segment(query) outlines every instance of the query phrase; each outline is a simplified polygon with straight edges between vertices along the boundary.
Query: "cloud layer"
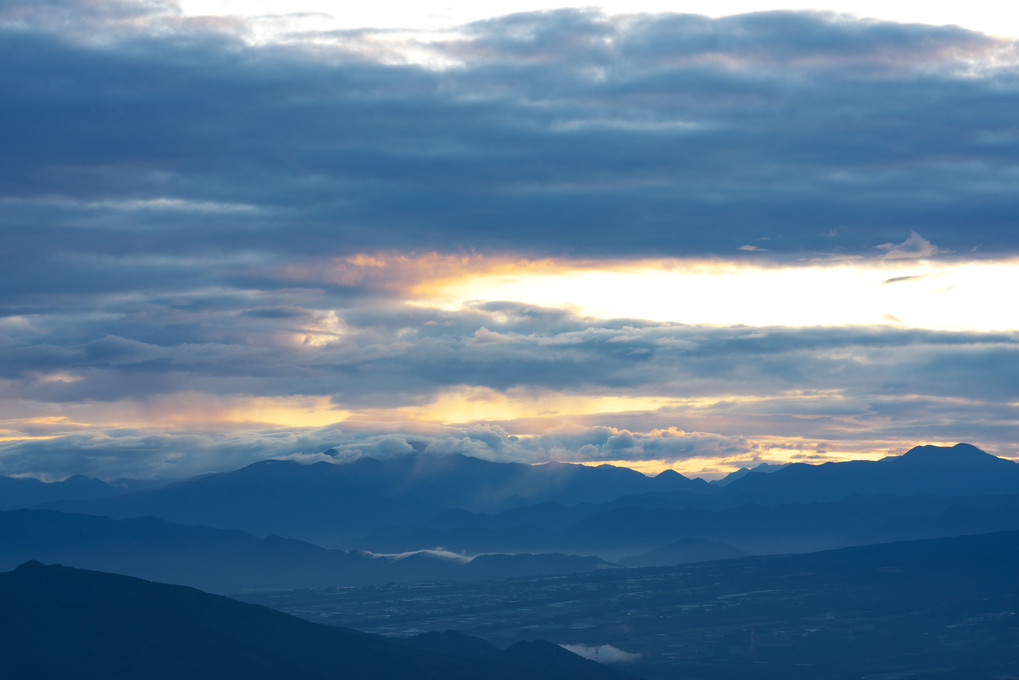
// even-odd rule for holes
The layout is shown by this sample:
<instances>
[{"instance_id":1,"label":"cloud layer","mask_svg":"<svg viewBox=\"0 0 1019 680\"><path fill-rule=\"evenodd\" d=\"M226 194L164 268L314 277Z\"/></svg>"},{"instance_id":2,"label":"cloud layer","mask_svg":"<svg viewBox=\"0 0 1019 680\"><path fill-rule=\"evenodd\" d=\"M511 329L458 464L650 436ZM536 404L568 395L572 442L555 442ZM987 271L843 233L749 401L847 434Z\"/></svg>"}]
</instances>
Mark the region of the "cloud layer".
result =
<instances>
[{"instance_id":1,"label":"cloud layer","mask_svg":"<svg viewBox=\"0 0 1019 680\"><path fill-rule=\"evenodd\" d=\"M190 312L190 323L145 340L129 340L137 321L103 321L101 338L78 337L81 327L50 328L4 353L4 408L9 428L19 435L58 437L3 445L0 461L8 472L76 472L138 474L151 470L222 468L270 455L326 450L377 455L414 450L408 441L422 441L433 449L501 460L661 460L768 456L767 451L784 446L850 453L902 448L921 441L977 441L990 450L1009 455L1013 452L1019 336L1013 333L952 333L882 329L710 328L669 324L581 319L560 311L515 306L504 303L458 312L401 308L354 308L342 314L342 332L335 341L309 345L291 340L306 330L304 317L279 313L225 312L219 307ZM60 450L82 456L76 468ZM115 465L103 457L124 455Z\"/></svg>"},{"instance_id":2,"label":"cloud layer","mask_svg":"<svg viewBox=\"0 0 1019 680\"><path fill-rule=\"evenodd\" d=\"M53 240L80 254L70 270L102 266L94 257L186 256L233 253L239 242L252 257L380 249L509 249L556 253L733 254L748 244L779 254L828 252L871 253L878 245L899 242L913 228L944 249L963 252L979 247L1015 253L1017 88L1014 45L957 28L863 22L825 14L778 12L714 19L688 15L609 17L580 10L518 15L471 25L449 41L402 40L453 66L436 70L413 64L394 64L371 48L383 42L374 34L325 35L314 45L249 47L240 29L174 18L166 3L42 3L38 10L7 2L0 11L4 32L3 209L17 246L57 263ZM86 11L88 35L106 35L107 41L86 43L67 13ZM173 265L149 276L173 278Z\"/></svg>"},{"instance_id":3,"label":"cloud layer","mask_svg":"<svg viewBox=\"0 0 1019 680\"><path fill-rule=\"evenodd\" d=\"M762 456L786 440L799 452L868 451L912 441L972 440L1002 454L1016 453L1016 334L832 328L713 328L630 320L595 321L565 311L496 301L451 312L406 304L416 285L484 262L573 258L623 260L648 257L763 258L776 266L817 258L999 257L1019 255L1014 216L1019 213L1016 52L1014 44L957 28L881 23L819 13L775 12L714 19L680 14L615 16L571 10L502 17L437 37L409 32L347 31L287 36L284 42L254 46L243 20L185 18L172 2L0 2L0 10L0 388L0 473L150 475L221 469L269 455L363 450L401 442L517 460L683 460ZM403 254L403 273L373 265L373 253Z\"/></svg>"}]
</instances>

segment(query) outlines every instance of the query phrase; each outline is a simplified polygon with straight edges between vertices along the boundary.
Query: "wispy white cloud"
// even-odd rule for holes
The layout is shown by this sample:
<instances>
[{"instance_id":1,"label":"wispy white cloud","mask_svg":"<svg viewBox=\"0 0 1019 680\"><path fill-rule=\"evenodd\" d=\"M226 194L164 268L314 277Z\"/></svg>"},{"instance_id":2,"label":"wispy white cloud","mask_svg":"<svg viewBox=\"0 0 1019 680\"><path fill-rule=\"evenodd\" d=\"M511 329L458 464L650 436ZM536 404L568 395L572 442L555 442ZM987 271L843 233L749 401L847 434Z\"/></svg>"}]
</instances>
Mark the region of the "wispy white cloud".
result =
<instances>
[{"instance_id":1,"label":"wispy white cloud","mask_svg":"<svg viewBox=\"0 0 1019 680\"><path fill-rule=\"evenodd\" d=\"M901 243L887 243L875 246L879 249L885 251L883 257L887 259L910 259L929 258L946 252L923 237L915 231L910 231L909 237Z\"/></svg>"}]
</instances>

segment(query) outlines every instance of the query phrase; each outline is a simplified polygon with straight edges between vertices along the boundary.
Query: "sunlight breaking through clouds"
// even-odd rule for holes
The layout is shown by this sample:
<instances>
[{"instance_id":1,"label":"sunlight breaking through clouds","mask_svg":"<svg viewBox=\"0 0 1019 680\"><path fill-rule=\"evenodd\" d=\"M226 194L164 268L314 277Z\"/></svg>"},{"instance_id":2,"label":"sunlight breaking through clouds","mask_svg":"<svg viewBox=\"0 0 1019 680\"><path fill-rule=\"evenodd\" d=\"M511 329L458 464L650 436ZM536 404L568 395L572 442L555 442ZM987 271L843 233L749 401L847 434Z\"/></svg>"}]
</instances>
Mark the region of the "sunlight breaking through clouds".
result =
<instances>
[{"instance_id":1,"label":"sunlight breaking through clouds","mask_svg":"<svg viewBox=\"0 0 1019 680\"><path fill-rule=\"evenodd\" d=\"M978 262L896 261L885 263L867 261L763 266L751 263L727 262L653 262L604 268L572 267L567 261L550 273L508 272L467 275L462 279L441 284L430 296L415 303L454 310L474 304L504 301L572 310L577 314L605 319L625 318L690 324L768 326L862 326L891 324L898 327L961 331L1019 330L1019 308L1001 303L1002 291L1019 290L1019 260Z\"/></svg>"},{"instance_id":2,"label":"sunlight breaking through clouds","mask_svg":"<svg viewBox=\"0 0 1019 680\"><path fill-rule=\"evenodd\" d=\"M861 458L925 441L972 441L1000 455L1016 454L1019 316L1008 295L1019 287L1016 46L968 21L946 26L934 5L911 9L908 24L874 19L900 10L857 4L857 14L785 11L732 15L758 6L736 3L684 6L685 15L654 2L510 14L496 5L394 8L232 2L17 0L0 5L0 56L8 66L0 204L0 344L1 472L56 476L214 470L272 455L317 456L335 444L347 454L425 448L524 461L575 460L725 468L744 460ZM391 31L361 9L403 26Z\"/></svg>"}]
</instances>

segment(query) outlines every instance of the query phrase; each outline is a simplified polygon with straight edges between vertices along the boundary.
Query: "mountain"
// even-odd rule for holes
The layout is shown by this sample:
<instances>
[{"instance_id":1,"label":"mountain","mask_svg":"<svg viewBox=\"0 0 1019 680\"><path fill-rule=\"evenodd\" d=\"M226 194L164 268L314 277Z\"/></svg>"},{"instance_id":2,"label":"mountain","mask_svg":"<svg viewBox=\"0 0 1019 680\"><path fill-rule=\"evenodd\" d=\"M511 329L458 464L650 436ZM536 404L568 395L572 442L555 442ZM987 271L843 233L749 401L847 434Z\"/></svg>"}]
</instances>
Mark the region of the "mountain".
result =
<instances>
[{"instance_id":1,"label":"mountain","mask_svg":"<svg viewBox=\"0 0 1019 680\"><path fill-rule=\"evenodd\" d=\"M478 555L472 558L434 551L419 551L395 555L376 555L361 551L328 550L306 542L276 537L261 539L241 531L179 525L154 518L113 519L43 510L0 511L0 569L9 569L31 558L197 587L219 593L437 580L478 580L571 573L609 567L599 558L559 554Z\"/></svg>"},{"instance_id":2,"label":"mountain","mask_svg":"<svg viewBox=\"0 0 1019 680\"><path fill-rule=\"evenodd\" d=\"M73 501L105 498L123 494L130 488L125 485L114 485L93 478L77 475L62 481L48 483L32 478L19 478L0 476L0 510L23 508L64 500Z\"/></svg>"},{"instance_id":3,"label":"mountain","mask_svg":"<svg viewBox=\"0 0 1019 680\"><path fill-rule=\"evenodd\" d=\"M841 500L853 495L877 495L884 494L905 495L927 493L944 496L965 496L1011 494L1019 493L1019 464L988 454L969 444L961 443L951 447L917 446L901 456L886 457L876 461L854 461L813 465L797 463L767 474L752 472L731 482L719 491L719 495L732 503L752 502L767 505Z\"/></svg>"},{"instance_id":4,"label":"mountain","mask_svg":"<svg viewBox=\"0 0 1019 680\"><path fill-rule=\"evenodd\" d=\"M714 486L725 486L734 481L743 477L752 472L763 473L770 473L781 469L788 466L784 464L774 464L762 463L752 468L742 467L720 479L714 480L708 483Z\"/></svg>"},{"instance_id":5,"label":"mountain","mask_svg":"<svg viewBox=\"0 0 1019 680\"><path fill-rule=\"evenodd\" d=\"M560 530L507 524L518 520L537 521L537 514L519 509L491 516L444 514L443 531L407 530L390 538L403 546L365 545L376 552L328 549L298 540L273 536L262 538L240 531L171 523L153 517L116 519L43 510L0 511L0 568L11 568L30 558L197 587L218 593L430 581L466 581L588 572L607 568L606 560L632 566L722 559L746 554L797 552L902 539L965 534L1019 528L1019 497L942 498L919 496L858 499L836 503L768 507L751 505L725 510L584 506L572 509L543 503L555 523L570 520ZM430 549L439 545L474 556ZM454 523L454 516L471 523L466 528Z\"/></svg>"},{"instance_id":6,"label":"mountain","mask_svg":"<svg viewBox=\"0 0 1019 680\"><path fill-rule=\"evenodd\" d=\"M458 455L438 456L421 453L380 460L365 457L350 462L303 465L293 461L266 460L232 472L208 475L167 485L162 488L93 501L66 501L47 505L53 509L114 517L156 516L169 521L248 531L261 536L274 534L298 538L330 547L358 547L359 538L378 527L410 525L450 509L459 508L476 512L488 512L549 501L567 505L605 501L629 494L653 491L709 492L708 483L671 473L651 478L629 469L604 465L596 467L557 463L533 466L513 463L496 463Z\"/></svg>"},{"instance_id":7,"label":"mountain","mask_svg":"<svg viewBox=\"0 0 1019 680\"><path fill-rule=\"evenodd\" d=\"M469 640L442 653L408 646L391 639L315 624L272 610L191 589L98 572L28 561L13 571L0 574L0 637L4 642L3 677L7 680L44 680L73 677L79 680L147 680L243 678L247 680L404 679L466 680L485 677L495 680L537 680L569 677L594 680L620 680L630 676L577 657L554 645L531 644L524 654L510 650L480 656L469 654L479 643Z\"/></svg>"},{"instance_id":8,"label":"mountain","mask_svg":"<svg viewBox=\"0 0 1019 680\"><path fill-rule=\"evenodd\" d=\"M346 463L305 465L290 461L264 461L236 471L186 480L157 489L91 501L65 501L48 506L60 510L118 517L155 516L173 522L243 530L261 537L283 535L330 547L397 553L443 548L464 553L572 553L594 555L610 561L641 554L686 538L721 542L752 554L811 551L885 540L932 537L1019 528L1019 465L965 444L950 447L920 446L898 457L817 465L795 464L776 470L752 471L722 486L689 479L670 471L652 479L628 469L558 464L533 466L489 462L461 456L406 455L383 461L365 458Z\"/></svg>"},{"instance_id":9,"label":"mountain","mask_svg":"<svg viewBox=\"0 0 1019 680\"><path fill-rule=\"evenodd\" d=\"M374 533L363 540L366 549L383 552L396 552L437 545L463 552L546 552L555 550L581 554L594 554L613 562L683 539L694 539L723 542L749 554L767 554L810 551L881 542L1019 529L1019 495L1003 496L941 497L925 494L906 496L855 496L833 503L794 503L771 506L750 503L731 508L673 507L665 497L657 504L641 498L642 505L608 504L577 506L544 526L536 516L526 523L508 524L503 512L494 516L465 514L456 523L451 515L443 515L440 529L431 523Z\"/></svg>"}]
</instances>

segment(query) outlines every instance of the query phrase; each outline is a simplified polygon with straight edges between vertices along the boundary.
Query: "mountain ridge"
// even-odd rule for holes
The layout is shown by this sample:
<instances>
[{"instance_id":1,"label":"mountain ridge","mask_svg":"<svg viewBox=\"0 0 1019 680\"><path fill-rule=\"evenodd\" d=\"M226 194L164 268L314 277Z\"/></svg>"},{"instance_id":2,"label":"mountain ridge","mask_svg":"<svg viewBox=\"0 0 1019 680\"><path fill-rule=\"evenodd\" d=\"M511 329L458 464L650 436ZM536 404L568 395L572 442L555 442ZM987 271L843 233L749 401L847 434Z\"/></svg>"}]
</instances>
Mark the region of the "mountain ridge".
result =
<instances>
[{"instance_id":1,"label":"mountain ridge","mask_svg":"<svg viewBox=\"0 0 1019 680\"><path fill-rule=\"evenodd\" d=\"M916 538L1017 528L1016 509L1019 498L1019 464L985 453L969 443L951 447L919 446L902 455L871 461L832 462L819 465L793 464L777 470L752 471L723 485L699 484L676 473L650 478L628 469L558 463L538 466L491 462L459 455L441 456L419 453L382 460L364 457L350 462L303 465L294 461L267 460L233 471L177 482L162 488L98 500L60 502L44 506L58 510L123 518L151 515L176 523L246 531L258 537L285 536L336 549L397 553L444 548L469 553L575 553L597 555L610 562L646 554L685 539L718 541L748 553L801 552L890 538ZM992 498L1002 499L998 509L989 504ZM969 510L955 513L953 504ZM941 501L926 502L924 494Z\"/></svg>"},{"instance_id":2,"label":"mountain ridge","mask_svg":"<svg viewBox=\"0 0 1019 680\"><path fill-rule=\"evenodd\" d=\"M720 497L757 503L826 501L838 500L855 494L874 495L887 493L901 495L924 492L956 496L1019 493L1019 464L987 453L970 444L960 443L950 447L924 445L914 447L901 456L888 456L875 461L859 460L812 465L796 463L766 474L753 472L733 481L718 491Z\"/></svg>"},{"instance_id":3,"label":"mountain ridge","mask_svg":"<svg viewBox=\"0 0 1019 680\"><path fill-rule=\"evenodd\" d=\"M479 511L500 510L548 501L570 504L612 499L623 494L652 489L702 489L708 486L679 475L652 479L630 469L610 466L593 467L574 464L525 465L517 463L494 463L457 454L451 455L410 454L385 460L362 458L343 463L318 462L310 465L280 460L261 461L239 469L175 482L161 488L90 501L60 501L42 506L56 510L104 515L118 518L154 515L170 521L249 531L258 535L277 534L291 536L330 547L356 547L356 539L364 531L413 518L432 516L451 508Z\"/></svg>"},{"instance_id":4,"label":"mountain ridge","mask_svg":"<svg viewBox=\"0 0 1019 680\"><path fill-rule=\"evenodd\" d=\"M37 559L200 588L226 594L249 590L274 590L435 580L478 580L567 573L606 568L610 566L596 557L556 553L500 555L487 553L464 558L420 550L398 555L374 554L363 551L330 550L303 541L275 536L260 539L242 531L175 524L151 517L116 520L110 518L62 513L50 510L0 511L0 568L11 568L25 560Z\"/></svg>"}]
</instances>

